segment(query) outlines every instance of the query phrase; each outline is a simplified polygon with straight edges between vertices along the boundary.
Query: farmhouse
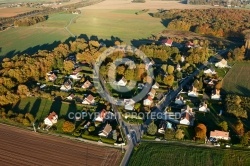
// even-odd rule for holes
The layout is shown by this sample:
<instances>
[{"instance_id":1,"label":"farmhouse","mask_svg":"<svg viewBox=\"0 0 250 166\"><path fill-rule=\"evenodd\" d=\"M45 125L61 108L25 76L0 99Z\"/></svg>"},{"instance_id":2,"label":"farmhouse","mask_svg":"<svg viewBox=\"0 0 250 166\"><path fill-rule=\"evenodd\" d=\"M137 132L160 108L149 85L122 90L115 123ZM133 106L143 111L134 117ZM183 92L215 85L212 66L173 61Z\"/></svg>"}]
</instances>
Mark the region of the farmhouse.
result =
<instances>
[{"instance_id":1,"label":"farmhouse","mask_svg":"<svg viewBox=\"0 0 250 166\"><path fill-rule=\"evenodd\" d=\"M107 137L112 130L112 126L110 124L106 124L104 128L98 135L100 136Z\"/></svg>"},{"instance_id":2,"label":"farmhouse","mask_svg":"<svg viewBox=\"0 0 250 166\"><path fill-rule=\"evenodd\" d=\"M220 131L218 130L214 130L216 131L211 131L210 134L210 138L216 138L217 140L221 139L226 140L230 140L229 133L229 132Z\"/></svg>"},{"instance_id":3,"label":"farmhouse","mask_svg":"<svg viewBox=\"0 0 250 166\"><path fill-rule=\"evenodd\" d=\"M87 104L88 105L96 103L95 102L94 97L92 95L89 95L83 100L82 104Z\"/></svg>"},{"instance_id":4,"label":"farmhouse","mask_svg":"<svg viewBox=\"0 0 250 166\"><path fill-rule=\"evenodd\" d=\"M51 112L47 118L45 118L44 123L46 125L46 129L49 129L52 125L57 123L58 117L58 116L55 112Z\"/></svg>"}]
</instances>

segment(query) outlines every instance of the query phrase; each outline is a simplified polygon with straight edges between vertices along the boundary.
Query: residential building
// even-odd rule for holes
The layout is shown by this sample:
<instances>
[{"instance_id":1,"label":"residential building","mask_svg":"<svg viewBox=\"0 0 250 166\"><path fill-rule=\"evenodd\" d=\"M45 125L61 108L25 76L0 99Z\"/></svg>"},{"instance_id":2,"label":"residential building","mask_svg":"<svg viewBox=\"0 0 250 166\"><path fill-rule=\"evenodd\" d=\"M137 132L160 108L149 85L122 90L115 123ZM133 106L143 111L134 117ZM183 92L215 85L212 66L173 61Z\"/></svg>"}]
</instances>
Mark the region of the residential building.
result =
<instances>
[{"instance_id":1,"label":"residential building","mask_svg":"<svg viewBox=\"0 0 250 166\"><path fill-rule=\"evenodd\" d=\"M154 89L159 89L160 86L159 85L156 81L152 87Z\"/></svg>"},{"instance_id":2,"label":"residential building","mask_svg":"<svg viewBox=\"0 0 250 166\"><path fill-rule=\"evenodd\" d=\"M94 97L92 95L88 95L87 98L86 96L82 103L83 104L87 104L88 105L96 103L95 102Z\"/></svg>"},{"instance_id":3,"label":"residential building","mask_svg":"<svg viewBox=\"0 0 250 166\"><path fill-rule=\"evenodd\" d=\"M202 112L208 112L209 110L209 108L208 108L206 103L204 102L202 102L199 107L199 111Z\"/></svg>"},{"instance_id":4,"label":"residential building","mask_svg":"<svg viewBox=\"0 0 250 166\"><path fill-rule=\"evenodd\" d=\"M148 97L143 101L143 105L146 106L151 106L153 102L153 100L151 96L149 94Z\"/></svg>"},{"instance_id":5,"label":"residential building","mask_svg":"<svg viewBox=\"0 0 250 166\"><path fill-rule=\"evenodd\" d=\"M192 107L191 109L187 104L187 107L185 111L183 113L182 111L180 122L180 124L188 125L193 126L194 120L194 116L192 111Z\"/></svg>"},{"instance_id":6,"label":"residential building","mask_svg":"<svg viewBox=\"0 0 250 166\"><path fill-rule=\"evenodd\" d=\"M185 102L182 96L179 95L175 100L175 104L182 105L186 104L185 103Z\"/></svg>"},{"instance_id":7,"label":"residential building","mask_svg":"<svg viewBox=\"0 0 250 166\"><path fill-rule=\"evenodd\" d=\"M227 65L227 61L223 58L220 62L215 63L215 66L219 68L223 68L230 67Z\"/></svg>"},{"instance_id":8,"label":"residential building","mask_svg":"<svg viewBox=\"0 0 250 166\"><path fill-rule=\"evenodd\" d=\"M221 100L220 91L219 89L215 89L215 92L214 90L211 96L211 99L214 100Z\"/></svg>"},{"instance_id":9,"label":"residential building","mask_svg":"<svg viewBox=\"0 0 250 166\"><path fill-rule=\"evenodd\" d=\"M164 39L166 40L162 40L162 44L168 46L172 46L173 42L173 40L171 39Z\"/></svg>"},{"instance_id":10,"label":"residential building","mask_svg":"<svg viewBox=\"0 0 250 166\"><path fill-rule=\"evenodd\" d=\"M95 118L95 121L99 122L103 122L103 121L105 118L107 114L107 111L104 109L102 109L98 116Z\"/></svg>"},{"instance_id":11,"label":"residential building","mask_svg":"<svg viewBox=\"0 0 250 166\"><path fill-rule=\"evenodd\" d=\"M230 140L229 133L229 132L220 131L218 130L213 130L215 131L211 131L210 134L210 139L211 137L216 139L218 140L221 139L226 140Z\"/></svg>"},{"instance_id":12,"label":"residential building","mask_svg":"<svg viewBox=\"0 0 250 166\"><path fill-rule=\"evenodd\" d=\"M69 79L66 81L65 82L61 87L60 90L62 91L66 91L66 92L71 90L72 88L72 81Z\"/></svg>"},{"instance_id":13,"label":"residential building","mask_svg":"<svg viewBox=\"0 0 250 166\"><path fill-rule=\"evenodd\" d=\"M124 106L125 110L129 110L130 111L134 110L134 107L135 101L131 99L124 99Z\"/></svg>"},{"instance_id":14,"label":"residential building","mask_svg":"<svg viewBox=\"0 0 250 166\"><path fill-rule=\"evenodd\" d=\"M86 82L85 80L85 82L82 86L83 89L87 89L91 87L92 85L92 83L91 82L87 80Z\"/></svg>"},{"instance_id":15,"label":"residential building","mask_svg":"<svg viewBox=\"0 0 250 166\"><path fill-rule=\"evenodd\" d=\"M75 80L80 80L81 78L80 73L71 73L73 74L69 75L69 78L71 78Z\"/></svg>"},{"instance_id":16,"label":"residential building","mask_svg":"<svg viewBox=\"0 0 250 166\"><path fill-rule=\"evenodd\" d=\"M54 125L52 124L56 124L58 119L58 115L54 112L51 112L48 117L44 119L44 124L46 125L46 129L48 129L52 126Z\"/></svg>"},{"instance_id":17,"label":"residential building","mask_svg":"<svg viewBox=\"0 0 250 166\"><path fill-rule=\"evenodd\" d=\"M152 99L155 97L156 91L156 90L152 88L148 94L149 95L153 98Z\"/></svg>"},{"instance_id":18,"label":"residential building","mask_svg":"<svg viewBox=\"0 0 250 166\"><path fill-rule=\"evenodd\" d=\"M206 70L204 70L205 75L206 74L216 74L215 70L214 69L210 69L210 68Z\"/></svg>"},{"instance_id":19,"label":"residential building","mask_svg":"<svg viewBox=\"0 0 250 166\"><path fill-rule=\"evenodd\" d=\"M112 130L112 126L110 124L106 124L104 128L98 135L100 136L107 137L110 133Z\"/></svg>"},{"instance_id":20,"label":"residential building","mask_svg":"<svg viewBox=\"0 0 250 166\"><path fill-rule=\"evenodd\" d=\"M48 80L54 82L57 78L56 74L54 73L50 73L52 72L48 73L47 74Z\"/></svg>"},{"instance_id":21,"label":"residential building","mask_svg":"<svg viewBox=\"0 0 250 166\"><path fill-rule=\"evenodd\" d=\"M126 86L127 82L127 81L124 77L118 81L117 84L119 86Z\"/></svg>"},{"instance_id":22,"label":"residential building","mask_svg":"<svg viewBox=\"0 0 250 166\"><path fill-rule=\"evenodd\" d=\"M73 100L75 96L74 94L71 94L67 97L65 98L68 100Z\"/></svg>"},{"instance_id":23,"label":"residential building","mask_svg":"<svg viewBox=\"0 0 250 166\"><path fill-rule=\"evenodd\" d=\"M193 85L192 91L188 92L188 96L193 97L198 97L197 87L196 89Z\"/></svg>"}]
</instances>

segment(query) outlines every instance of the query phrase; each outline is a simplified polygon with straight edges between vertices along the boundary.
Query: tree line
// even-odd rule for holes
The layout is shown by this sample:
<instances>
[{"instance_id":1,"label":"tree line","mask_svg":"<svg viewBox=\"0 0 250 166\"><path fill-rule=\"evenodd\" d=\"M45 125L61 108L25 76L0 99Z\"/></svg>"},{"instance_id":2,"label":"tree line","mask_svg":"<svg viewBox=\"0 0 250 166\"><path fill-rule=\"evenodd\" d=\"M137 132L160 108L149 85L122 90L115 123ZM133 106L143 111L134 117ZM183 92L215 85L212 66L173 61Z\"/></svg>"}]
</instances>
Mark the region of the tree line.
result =
<instances>
[{"instance_id":1,"label":"tree line","mask_svg":"<svg viewBox=\"0 0 250 166\"><path fill-rule=\"evenodd\" d=\"M46 16L39 16L27 17L19 19L15 21L14 22L14 26L18 26L16 27L23 26L30 26L40 22L46 21L48 18L47 14Z\"/></svg>"}]
</instances>

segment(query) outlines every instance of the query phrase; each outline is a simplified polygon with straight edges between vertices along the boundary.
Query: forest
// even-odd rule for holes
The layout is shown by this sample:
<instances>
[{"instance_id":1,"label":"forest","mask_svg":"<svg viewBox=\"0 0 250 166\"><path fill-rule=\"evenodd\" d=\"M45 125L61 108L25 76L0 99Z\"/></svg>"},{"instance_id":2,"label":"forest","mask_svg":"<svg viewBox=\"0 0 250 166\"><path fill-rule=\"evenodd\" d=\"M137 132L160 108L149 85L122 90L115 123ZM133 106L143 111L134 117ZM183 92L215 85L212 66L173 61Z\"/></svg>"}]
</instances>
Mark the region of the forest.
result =
<instances>
[{"instance_id":1,"label":"forest","mask_svg":"<svg viewBox=\"0 0 250 166\"><path fill-rule=\"evenodd\" d=\"M48 18L47 14L46 16L39 16L27 17L19 19L15 21L14 22L14 26L30 26L40 22L46 21Z\"/></svg>"},{"instance_id":2,"label":"forest","mask_svg":"<svg viewBox=\"0 0 250 166\"><path fill-rule=\"evenodd\" d=\"M250 29L250 11L246 10L234 9L225 9L219 8L217 9L187 9L183 10L179 9L167 10L160 11L152 14L154 17L161 18L163 22L167 22L169 23L165 26L169 29L174 30L179 30L190 31L198 33L204 35L209 35L219 37L238 37L243 39L244 35L244 31Z\"/></svg>"}]
</instances>

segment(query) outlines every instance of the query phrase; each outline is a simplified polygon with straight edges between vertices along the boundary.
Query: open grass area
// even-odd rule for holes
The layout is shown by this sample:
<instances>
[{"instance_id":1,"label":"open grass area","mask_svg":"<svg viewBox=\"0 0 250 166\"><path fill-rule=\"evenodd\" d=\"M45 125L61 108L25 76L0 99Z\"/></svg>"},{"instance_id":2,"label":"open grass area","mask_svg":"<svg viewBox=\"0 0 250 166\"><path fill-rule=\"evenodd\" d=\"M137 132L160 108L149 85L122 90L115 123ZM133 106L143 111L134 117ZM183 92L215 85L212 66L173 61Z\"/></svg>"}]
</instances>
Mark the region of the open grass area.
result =
<instances>
[{"instance_id":1,"label":"open grass area","mask_svg":"<svg viewBox=\"0 0 250 166\"><path fill-rule=\"evenodd\" d=\"M236 166L234 165L241 166L250 165L250 150L242 150L222 149L218 149L214 147L210 148L200 147L187 146L183 145L177 145L158 143L142 143L137 151L134 152L129 162L128 166L154 166L163 165L174 166L178 165L193 166L224 166L224 165L229 166Z\"/></svg>"},{"instance_id":2,"label":"open grass area","mask_svg":"<svg viewBox=\"0 0 250 166\"><path fill-rule=\"evenodd\" d=\"M56 100L52 101L52 100L40 98L29 97L27 98L22 99L13 107L13 111L18 113L22 113L24 114L29 112L30 113L39 121L42 121L50 112L55 111L58 115L60 119L60 117L64 118L67 117L68 113L68 112L72 112L81 111L82 109L83 108L72 103L60 102L62 101Z\"/></svg>"},{"instance_id":3,"label":"open grass area","mask_svg":"<svg viewBox=\"0 0 250 166\"><path fill-rule=\"evenodd\" d=\"M239 62L235 64L229 71L223 80L223 89L228 93L232 93L240 95L249 96L250 96L250 79L249 75L250 69L250 63L248 62Z\"/></svg>"}]
</instances>

